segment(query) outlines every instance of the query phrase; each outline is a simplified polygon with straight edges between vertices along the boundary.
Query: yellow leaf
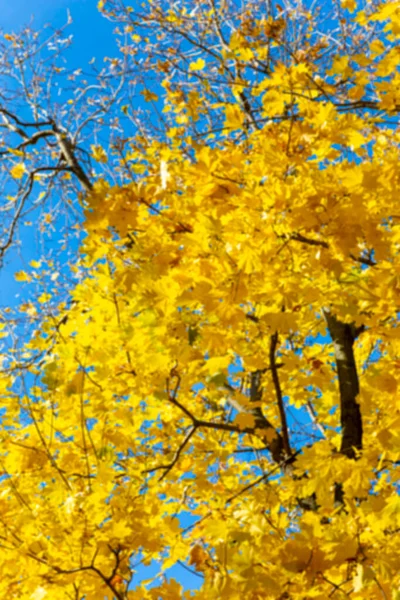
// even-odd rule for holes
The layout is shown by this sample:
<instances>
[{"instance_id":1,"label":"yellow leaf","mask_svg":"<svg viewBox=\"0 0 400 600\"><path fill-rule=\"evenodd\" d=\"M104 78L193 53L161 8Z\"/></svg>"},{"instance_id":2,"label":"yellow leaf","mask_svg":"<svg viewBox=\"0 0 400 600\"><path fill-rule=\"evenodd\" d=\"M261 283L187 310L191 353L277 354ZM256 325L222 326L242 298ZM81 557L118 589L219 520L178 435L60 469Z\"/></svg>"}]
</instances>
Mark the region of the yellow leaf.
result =
<instances>
[{"instance_id":1,"label":"yellow leaf","mask_svg":"<svg viewBox=\"0 0 400 600\"><path fill-rule=\"evenodd\" d=\"M356 573L353 578L353 582L354 592L358 592L362 590L366 583L375 579L375 574L371 568L362 564L358 564L357 567Z\"/></svg>"},{"instance_id":2,"label":"yellow leaf","mask_svg":"<svg viewBox=\"0 0 400 600\"><path fill-rule=\"evenodd\" d=\"M16 273L15 274L15 280L19 282L29 282L31 281L31 277L25 272L24 271L20 271Z\"/></svg>"},{"instance_id":3,"label":"yellow leaf","mask_svg":"<svg viewBox=\"0 0 400 600\"><path fill-rule=\"evenodd\" d=\"M188 564L194 566L197 571L204 571L205 566L204 565L207 560L208 556L201 545L197 544L190 550L190 558Z\"/></svg>"},{"instance_id":4,"label":"yellow leaf","mask_svg":"<svg viewBox=\"0 0 400 600\"><path fill-rule=\"evenodd\" d=\"M278 90L272 89L263 95L262 102L266 113L269 117L281 114L284 112L286 103L283 94Z\"/></svg>"},{"instance_id":5,"label":"yellow leaf","mask_svg":"<svg viewBox=\"0 0 400 600\"><path fill-rule=\"evenodd\" d=\"M347 137L349 145L353 151L359 148L363 145L365 144L366 140L364 136L358 131L356 130L351 130L353 131L349 132Z\"/></svg>"},{"instance_id":6,"label":"yellow leaf","mask_svg":"<svg viewBox=\"0 0 400 600\"><path fill-rule=\"evenodd\" d=\"M263 437L266 441L271 442L277 438L277 433L273 427L268 427L262 428L256 427L255 432L256 434Z\"/></svg>"},{"instance_id":7,"label":"yellow leaf","mask_svg":"<svg viewBox=\"0 0 400 600\"><path fill-rule=\"evenodd\" d=\"M395 517L399 518L400 512L400 499L397 495L393 495L387 499L385 509L384 507L383 513L385 517L389 517L389 518L388 522L393 521Z\"/></svg>"},{"instance_id":8,"label":"yellow leaf","mask_svg":"<svg viewBox=\"0 0 400 600\"><path fill-rule=\"evenodd\" d=\"M376 55L382 54L385 50L385 44L381 41L383 40L375 39L370 45L370 49L373 54Z\"/></svg>"},{"instance_id":9,"label":"yellow leaf","mask_svg":"<svg viewBox=\"0 0 400 600\"><path fill-rule=\"evenodd\" d=\"M93 158L98 162L101 163L105 163L109 160L108 159L107 155L103 148L99 145L93 145L91 146L92 154Z\"/></svg>"},{"instance_id":10,"label":"yellow leaf","mask_svg":"<svg viewBox=\"0 0 400 600\"><path fill-rule=\"evenodd\" d=\"M291 331L295 331L298 327L298 317L295 313L291 312L274 312L270 311L265 313L260 320L271 328L271 330L277 330L283 333L287 333Z\"/></svg>"},{"instance_id":11,"label":"yellow leaf","mask_svg":"<svg viewBox=\"0 0 400 600\"><path fill-rule=\"evenodd\" d=\"M362 564L358 564L355 576L353 578L353 584L354 592L359 592L364 586L363 578L363 574L364 568Z\"/></svg>"},{"instance_id":12,"label":"yellow leaf","mask_svg":"<svg viewBox=\"0 0 400 600\"><path fill-rule=\"evenodd\" d=\"M32 304L30 303L26 305L23 305L23 309L25 313L32 317L33 317L37 315L37 311L35 306Z\"/></svg>"},{"instance_id":13,"label":"yellow leaf","mask_svg":"<svg viewBox=\"0 0 400 600\"><path fill-rule=\"evenodd\" d=\"M78 394L82 393L84 385L84 381L85 375L84 371L81 370L76 373L72 379L68 384L66 390L67 395Z\"/></svg>"},{"instance_id":14,"label":"yellow leaf","mask_svg":"<svg viewBox=\"0 0 400 600\"><path fill-rule=\"evenodd\" d=\"M253 59L254 57L254 53L252 49L248 47L241 47L236 50L236 54L241 60L245 61L249 61Z\"/></svg>"},{"instance_id":15,"label":"yellow leaf","mask_svg":"<svg viewBox=\"0 0 400 600\"><path fill-rule=\"evenodd\" d=\"M343 77L347 76L347 73L349 69L349 57L347 56L342 56L338 55L334 57L332 66L329 73L332 75L342 75Z\"/></svg>"},{"instance_id":16,"label":"yellow leaf","mask_svg":"<svg viewBox=\"0 0 400 600\"><path fill-rule=\"evenodd\" d=\"M370 18L371 21L383 21L387 19L393 15L400 7L400 1L394 1L392 2L383 2L380 9L373 15Z\"/></svg>"},{"instance_id":17,"label":"yellow leaf","mask_svg":"<svg viewBox=\"0 0 400 600\"><path fill-rule=\"evenodd\" d=\"M19 157L23 157L24 156L24 152L23 151L11 148L9 148L7 149L9 153Z\"/></svg>"},{"instance_id":18,"label":"yellow leaf","mask_svg":"<svg viewBox=\"0 0 400 600\"><path fill-rule=\"evenodd\" d=\"M205 63L204 59L200 58L197 61L193 62L190 63L189 67L190 71L198 71L202 70L205 66L206 63Z\"/></svg>"},{"instance_id":19,"label":"yellow leaf","mask_svg":"<svg viewBox=\"0 0 400 600\"><path fill-rule=\"evenodd\" d=\"M354 12L357 6L357 0L341 0L341 5L343 9L347 9L350 12Z\"/></svg>"},{"instance_id":20,"label":"yellow leaf","mask_svg":"<svg viewBox=\"0 0 400 600\"><path fill-rule=\"evenodd\" d=\"M230 356L222 356L220 357L215 357L208 359L204 368L208 373L212 375L218 372L222 371L228 367L231 361Z\"/></svg>"},{"instance_id":21,"label":"yellow leaf","mask_svg":"<svg viewBox=\"0 0 400 600\"><path fill-rule=\"evenodd\" d=\"M17 179L21 179L25 173L26 169L24 163L19 163L12 167L12 168L10 172L13 178Z\"/></svg>"},{"instance_id":22,"label":"yellow leaf","mask_svg":"<svg viewBox=\"0 0 400 600\"><path fill-rule=\"evenodd\" d=\"M42 304L43 304L49 301L51 298L52 297L51 294L46 293L42 293L38 298L38 302Z\"/></svg>"},{"instance_id":23,"label":"yellow leaf","mask_svg":"<svg viewBox=\"0 0 400 600\"><path fill-rule=\"evenodd\" d=\"M120 521L114 522L112 526L112 535L120 541L126 538L133 532L127 523L121 520Z\"/></svg>"},{"instance_id":24,"label":"yellow leaf","mask_svg":"<svg viewBox=\"0 0 400 600\"><path fill-rule=\"evenodd\" d=\"M255 418L253 415L246 413L239 413L235 418L234 423L241 429L250 429L254 428L255 422Z\"/></svg>"},{"instance_id":25,"label":"yellow leaf","mask_svg":"<svg viewBox=\"0 0 400 600\"><path fill-rule=\"evenodd\" d=\"M232 129L238 129L242 127L244 122L245 116L238 105L228 104L225 109L225 116L226 118L225 123L225 127Z\"/></svg>"},{"instance_id":26,"label":"yellow leaf","mask_svg":"<svg viewBox=\"0 0 400 600\"><path fill-rule=\"evenodd\" d=\"M146 89L141 92L143 96L147 102L152 101L156 101L158 100L158 96L153 92L147 89Z\"/></svg>"}]
</instances>

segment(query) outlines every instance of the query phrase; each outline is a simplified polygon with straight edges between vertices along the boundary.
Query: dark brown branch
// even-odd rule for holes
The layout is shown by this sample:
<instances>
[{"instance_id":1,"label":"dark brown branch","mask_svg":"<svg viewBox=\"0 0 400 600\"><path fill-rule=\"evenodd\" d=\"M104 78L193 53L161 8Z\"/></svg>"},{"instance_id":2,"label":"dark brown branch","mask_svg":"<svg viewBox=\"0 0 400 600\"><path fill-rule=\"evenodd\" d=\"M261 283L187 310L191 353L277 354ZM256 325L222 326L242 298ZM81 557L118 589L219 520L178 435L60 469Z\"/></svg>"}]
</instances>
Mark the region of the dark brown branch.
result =
<instances>
[{"instance_id":1,"label":"dark brown branch","mask_svg":"<svg viewBox=\"0 0 400 600\"><path fill-rule=\"evenodd\" d=\"M202 579L204 579L204 576L191 569L191 568L186 565L180 560L178 560L177 563L178 564L187 571L193 575Z\"/></svg>"},{"instance_id":2,"label":"dark brown branch","mask_svg":"<svg viewBox=\"0 0 400 600\"><path fill-rule=\"evenodd\" d=\"M254 417L255 421L254 429L268 431L274 434L271 440L270 435L262 435L262 439L271 454L274 461L279 464L286 459L285 453L284 442L282 435L276 431L272 424L268 420L263 413L260 405L262 397L262 387L261 383L263 370L258 370L250 374L250 403L257 403L257 405L246 409L241 408L241 412L245 412Z\"/></svg>"},{"instance_id":3,"label":"dark brown branch","mask_svg":"<svg viewBox=\"0 0 400 600\"><path fill-rule=\"evenodd\" d=\"M194 430L200 427L205 428L242 434L250 434L262 439L276 463L280 463L285 460L285 456L283 440L282 436L276 430L263 414L260 406L255 406L250 408L245 408L238 403L231 397L228 402L240 413L249 414L254 418L254 425L250 427L240 427L232 423L228 423L208 421L199 419L177 400L177 393L179 389L180 381L180 376L175 372L171 373L176 379L175 389L170 390L170 380L167 380L167 388L168 400L185 414L192 422ZM258 379L258 384L253 383L253 385L258 385L257 394L261 394L260 379ZM274 436L264 435L265 430L273 432Z\"/></svg>"},{"instance_id":4,"label":"dark brown branch","mask_svg":"<svg viewBox=\"0 0 400 600\"><path fill-rule=\"evenodd\" d=\"M160 481L165 478L178 461L182 452L195 432L198 426L194 425L189 431L182 442L179 447L176 451L172 460L169 464L165 465L161 465L150 469L147 469L143 472L148 473L154 472L158 470L165 470L165 471L158 480Z\"/></svg>"},{"instance_id":5,"label":"dark brown branch","mask_svg":"<svg viewBox=\"0 0 400 600\"><path fill-rule=\"evenodd\" d=\"M0 112L3 116L4 126L10 130L20 135L25 140L16 149L22 149L27 146L36 144L42 138L54 136L56 139L62 156L68 168L63 170L69 170L75 175L87 192L91 191L93 186L89 178L85 172L82 166L76 157L75 150L75 146L69 138L67 133L61 131L54 121L47 121L32 123L26 123L21 121L14 115L5 109L0 108ZM20 127L38 127L52 125L52 130L38 131L30 136ZM17 125L8 120L12 119ZM54 168L49 166L48 171Z\"/></svg>"},{"instance_id":6,"label":"dark brown branch","mask_svg":"<svg viewBox=\"0 0 400 600\"><path fill-rule=\"evenodd\" d=\"M329 245L326 241L322 240L317 240L310 238L306 237L299 233L293 233L289 238L289 240L297 241L309 245L322 247L329 250ZM371 258L367 256L357 256L350 254L350 258L355 261L368 266L376 266L377 263Z\"/></svg>"},{"instance_id":7,"label":"dark brown branch","mask_svg":"<svg viewBox=\"0 0 400 600\"><path fill-rule=\"evenodd\" d=\"M33 135L17 146L16 150L21 150L27 146L37 144L38 141L43 138L54 136L54 131L50 130L46 130L42 131L39 131L33 134Z\"/></svg>"},{"instance_id":8,"label":"dark brown branch","mask_svg":"<svg viewBox=\"0 0 400 600\"><path fill-rule=\"evenodd\" d=\"M338 374L340 395L340 414L342 431L342 435L340 452L350 458L356 458L357 454L362 448L362 434L363 434L361 413L357 398L359 394L359 383L354 354L353 347L354 342L359 331L352 324L344 323L339 320L333 315L329 309L325 309L324 314L333 343Z\"/></svg>"},{"instance_id":9,"label":"dark brown branch","mask_svg":"<svg viewBox=\"0 0 400 600\"><path fill-rule=\"evenodd\" d=\"M202 427L216 430L232 432L241 434L245 433L252 434L256 434L256 425L252 427L240 427L232 423L220 423L211 421L199 420L195 419L195 423L197 427Z\"/></svg>"},{"instance_id":10,"label":"dark brown branch","mask_svg":"<svg viewBox=\"0 0 400 600\"><path fill-rule=\"evenodd\" d=\"M184 406L177 400L173 397L169 396L169 401L182 411L193 423L194 425L199 423L198 419Z\"/></svg>"},{"instance_id":11,"label":"dark brown branch","mask_svg":"<svg viewBox=\"0 0 400 600\"><path fill-rule=\"evenodd\" d=\"M21 127L39 127L52 125L52 121L48 120L49 121L24 122L22 121L15 115L6 109L4 108L0 108L0 114L6 115L7 116L13 120Z\"/></svg>"},{"instance_id":12,"label":"dark brown branch","mask_svg":"<svg viewBox=\"0 0 400 600\"><path fill-rule=\"evenodd\" d=\"M270 476L277 472L278 468L282 465L277 464L271 470L261 476L249 484L248 484L242 488L237 492L228 498L225 503L225 506L229 505L231 502L262 482L267 480Z\"/></svg>"},{"instance_id":13,"label":"dark brown branch","mask_svg":"<svg viewBox=\"0 0 400 600\"><path fill-rule=\"evenodd\" d=\"M378 102L374 101L364 100L359 101L342 103L333 103L336 108L343 109L349 109L366 108L375 110L379 110L380 106ZM400 106L396 106L394 110L399 110Z\"/></svg>"},{"instance_id":14,"label":"dark brown branch","mask_svg":"<svg viewBox=\"0 0 400 600\"><path fill-rule=\"evenodd\" d=\"M288 430L286 415L283 401L283 397L276 364L276 358L275 354L278 342L278 333L276 332L271 336L270 343L270 351L269 355L271 372L280 416L283 442L283 446L287 456L291 456L291 451Z\"/></svg>"},{"instance_id":15,"label":"dark brown branch","mask_svg":"<svg viewBox=\"0 0 400 600\"><path fill-rule=\"evenodd\" d=\"M246 314L246 318L256 323L260 322L259 321L259 318L256 316L252 314L248 313Z\"/></svg>"},{"instance_id":16,"label":"dark brown branch","mask_svg":"<svg viewBox=\"0 0 400 600\"><path fill-rule=\"evenodd\" d=\"M368 257L362 256L357 257L352 254L350 254L350 258L354 260L355 261L368 266L376 266L377 263L372 259Z\"/></svg>"},{"instance_id":17,"label":"dark brown branch","mask_svg":"<svg viewBox=\"0 0 400 600\"><path fill-rule=\"evenodd\" d=\"M35 133L30 137L24 137L24 141L19 144L15 149L16 150L20 151L28 146L37 144L40 139L48 137L54 136L54 131L50 130L46 130L44 131L39 131ZM0 152L1 156L12 154L13 150L9 149ZM13 127L5 126L9 129L14 130ZM23 133L22 131L18 131L19 135Z\"/></svg>"},{"instance_id":18,"label":"dark brown branch","mask_svg":"<svg viewBox=\"0 0 400 600\"><path fill-rule=\"evenodd\" d=\"M315 240L311 238L308 238L299 233L293 233L290 237L289 239L295 241L296 241L310 245L323 247L327 249L329 248L329 244L326 242L322 240Z\"/></svg>"},{"instance_id":19,"label":"dark brown branch","mask_svg":"<svg viewBox=\"0 0 400 600\"><path fill-rule=\"evenodd\" d=\"M174 389L170 390L170 380L167 380L167 389L169 401L182 411L192 422L192 427L178 450L171 464L147 470L146 472L151 472L160 469L170 470L176 463L182 451L198 427L241 434L254 435L263 441L265 447L270 453L276 465L273 470L280 468L286 471L288 467L294 463L299 452L292 454L288 438L286 444L283 437L273 426L264 415L259 404L262 396L261 380L263 371L259 370L252 373L250 381L250 401L258 404L253 407L243 407L231 397L228 402L240 413L251 415L254 419L254 424L250 427L240 427L232 423L215 422L198 419L184 406L176 398L180 384L179 374L173 369L170 374L177 379ZM299 507L305 510L317 510L317 505L315 494L307 498L298 498ZM272 473L268 473L240 492L242 493L268 477ZM285 427L287 433L286 419L284 419ZM272 432L274 436L268 435Z\"/></svg>"}]
</instances>

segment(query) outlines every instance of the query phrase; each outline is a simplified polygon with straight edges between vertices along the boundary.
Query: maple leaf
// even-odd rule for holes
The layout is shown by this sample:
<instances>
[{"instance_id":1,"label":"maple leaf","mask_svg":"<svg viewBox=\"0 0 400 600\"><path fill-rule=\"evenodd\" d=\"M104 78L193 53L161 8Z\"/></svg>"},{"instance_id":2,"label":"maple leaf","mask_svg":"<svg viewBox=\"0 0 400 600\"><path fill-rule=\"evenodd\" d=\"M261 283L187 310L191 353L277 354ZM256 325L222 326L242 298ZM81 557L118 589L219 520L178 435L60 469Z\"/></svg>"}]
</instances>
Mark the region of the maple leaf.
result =
<instances>
[{"instance_id":1,"label":"maple leaf","mask_svg":"<svg viewBox=\"0 0 400 600\"><path fill-rule=\"evenodd\" d=\"M197 571L202 572L205 570L208 557L208 555L200 544L195 544L190 551L190 558L188 564L194 566Z\"/></svg>"},{"instance_id":2,"label":"maple leaf","mask_svg":"<svg viewBox=\"0 0 400 600\"><path fill-rule=\"evenodd\" d=\"M24 175L26 171L26 168L23 162L18 164L14 165L10 171L11 174L13 178L17 179L21 179Z\"/></svg>"},{"instance_id":3,"label":"maple leaf","mask_svg":"<svg viewBox=\"0 0 400 600\"><path fill-rule=\"evenodd\" d=\"M101 146L97 145L92 145L91 147L93 159L94 158L97 162L101 163L105 163L109 160L105 151Z\"/></svg>"},{"instance_id":4,"label":"maple leaf","mask_svg":"<svg viewBox=\"0 0 400 600\"><path fill-rule=\"evenodd\" d=\"M250 414L243 413L239 413L235 418L234 422L239 428L244 429L253 429L256 421L254 416Z\"/></svg>"},{"instance_id":5,"label":"maple leaf","mask_svg":"<svg viewBox=\"0 0 400 600\"><path fill-rule=\"evenodd\" d=\"M239 106L235 105L227 105L225 109L225 116L226 118L225 123L225 127L232 129L240 129L243 125L245 117Z\"/></svg>"},{"instance_id":6,"label":"maple leaf","mask_svg":"<svg viewBox=\"0 0 400 600\"><path fill-rule=\"evenodd\" d=\"M2 449L0 459L0 536L3 541L0 589L5 597L44 599L123 597L134 600L171 600L192 596L198 600L354 596L365 598L397 597L400 581L398 465L400 441L397 389L400 383L400 336L398 324L400 277L398 92L400 55L395 43L400 32L399 2L384 2L360 10L353 0L343 0L327 22L320 11L305 12L298 2L272 3L269 17L258 0L250 4L196 2L192 5L146 2L139 5L101 1L98 8L114 23L123 59L109 58L95 74L96 84L84 73L39 58L50 49L31 30L6 36L1 136L4 179L1 255L16 247L33 272L17 271L15 280L32 283L17 310L5 305L0 312ZM38 215L38 233L44 255L33 261L26 253L24 215ZM165 571L186 568L196 577L196 589L186 590ZM89 167L88 148L93 162L108 163L101 178ZM66 103L51 108L53 81ZM70 229L76 236L70 245L62 236ZM22 71L32 85L20 86ZM64 251L55 252L59 235ZM151 580L141 570L151 566Z\"/></svg>"},{"instance_id":7,"label":"maple leaf","mask_svg":"<svg viewBox=\"0 0 400 600\"><path fill-rule=\"evenodd\" d=\"M200 58L196 60L198 61L191 62L189 66L190 70L193 71L198 71L203 70L206 64L204 59Z\"/></svg>"},{"instance_id":8,"label":"maple leaf","mask_svg":"<svg viewBox=\"0 0 400 600\"><path fill-rule=\"evenodd\" d=\"M159 96L150 90L146 89L144 90L143 90L142 94L144 98L147 102L153 101L157 101Z\"/></svg>"},{"instance_id":9,"label":"maple leaf","mask_svg":"<svg viewBox=\"0 0 400 600\"><path fill-rule=\"evenodd\" d=\"M18 271L20 272L15 273L15 280L19 282L30 282L32 278L31 277L29 274L23 271Z\"/></svg>"}]
</instances>

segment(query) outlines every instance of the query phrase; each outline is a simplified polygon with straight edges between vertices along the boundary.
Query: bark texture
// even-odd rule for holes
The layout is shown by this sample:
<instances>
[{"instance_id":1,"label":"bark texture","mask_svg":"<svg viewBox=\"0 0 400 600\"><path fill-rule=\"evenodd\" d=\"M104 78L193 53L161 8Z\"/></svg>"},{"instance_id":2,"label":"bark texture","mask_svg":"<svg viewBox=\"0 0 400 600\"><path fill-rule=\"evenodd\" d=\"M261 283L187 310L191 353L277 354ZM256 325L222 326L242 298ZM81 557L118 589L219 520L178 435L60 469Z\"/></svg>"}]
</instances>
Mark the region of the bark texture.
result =
<instances>
[{"instance_id":1,"label":"bark texture","mask_svg":"<svg viewBox=\"0 0 400 600\"><path fill-rule=\"evenodd\" d=\"M357 454L362 448L362 420L360 408L357 398L359 394L359 382L353 348L355 339L362 329L356 329L353 324L344 323L338 320L327 308L324 312L330 334L333 342L339 383L340 401L340 415L342 432L340 452L350 458L356 458Z\"/></svg>"}]
</instances>

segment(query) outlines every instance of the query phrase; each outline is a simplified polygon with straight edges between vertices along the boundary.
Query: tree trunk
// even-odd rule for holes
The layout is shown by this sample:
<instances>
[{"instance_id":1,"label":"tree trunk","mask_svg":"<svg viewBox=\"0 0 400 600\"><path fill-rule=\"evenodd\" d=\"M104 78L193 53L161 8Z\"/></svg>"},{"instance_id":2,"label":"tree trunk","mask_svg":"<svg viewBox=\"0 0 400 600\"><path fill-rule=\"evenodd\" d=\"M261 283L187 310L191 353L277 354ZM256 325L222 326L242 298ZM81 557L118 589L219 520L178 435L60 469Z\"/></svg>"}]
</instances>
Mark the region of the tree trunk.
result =
<instances>
[{"instance_id":1,"label":"tree trunk","mask_svg":"<svg viewBox=\"0 0 400 600\"><path fill-rule=\"evenodd\" d=\"M349 458L356 459L358 453L362 448L362 417L357 397L359 393L359 382L353 348L355 340L363 328L358 329L352 324L344 323L339 320L326 308L324 314L333 343L339 383L340 401L340 415L342 432L340 452ZM335 505L342 505L344 500L343 485L335 484Z\"/></svg>"}]
</instances>

